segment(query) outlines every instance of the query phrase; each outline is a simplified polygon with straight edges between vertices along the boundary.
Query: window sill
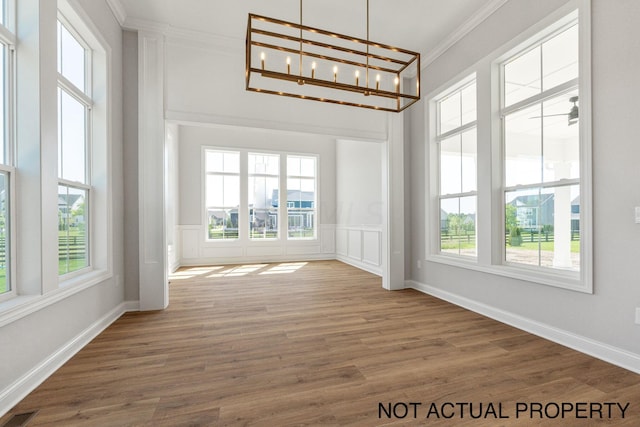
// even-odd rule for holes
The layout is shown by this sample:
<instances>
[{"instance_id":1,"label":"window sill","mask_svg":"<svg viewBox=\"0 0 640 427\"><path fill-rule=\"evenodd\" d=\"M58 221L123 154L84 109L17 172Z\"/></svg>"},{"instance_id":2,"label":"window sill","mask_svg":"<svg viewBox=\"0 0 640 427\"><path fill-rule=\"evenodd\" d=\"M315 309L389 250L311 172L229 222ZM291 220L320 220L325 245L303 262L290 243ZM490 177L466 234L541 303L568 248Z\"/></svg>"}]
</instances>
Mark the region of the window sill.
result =
<instances>
[{"instance_id":1,"label":"window sill","mask_svg":"<svg viewBox=\"0 0 640 427\"><path fill-rule=\"evenodd\" d=\"M85 274L70 279L60 283L59 288L43 295L20 295L0 303L0 328L67 298L71 296L108 279L113 275L105 270L93 270Z\"/></svg>"},{"instance_id":2,"label":"window sill","mask_svg":"<svg viewBox=\"0 0 640 427\"><path fill-rule=\"evenodd\" d=\"M550 269L537 269L534 267L529 268L511 265L483 265L471 259L460 257L441 255L432 255L426 258L426 262L432 262L480 272L534 283L559 288L575 291L583 293L592 294L594 290L586 283L585 283L578 272L558 271L550 271Z\"/></svg>"}]
</instances>

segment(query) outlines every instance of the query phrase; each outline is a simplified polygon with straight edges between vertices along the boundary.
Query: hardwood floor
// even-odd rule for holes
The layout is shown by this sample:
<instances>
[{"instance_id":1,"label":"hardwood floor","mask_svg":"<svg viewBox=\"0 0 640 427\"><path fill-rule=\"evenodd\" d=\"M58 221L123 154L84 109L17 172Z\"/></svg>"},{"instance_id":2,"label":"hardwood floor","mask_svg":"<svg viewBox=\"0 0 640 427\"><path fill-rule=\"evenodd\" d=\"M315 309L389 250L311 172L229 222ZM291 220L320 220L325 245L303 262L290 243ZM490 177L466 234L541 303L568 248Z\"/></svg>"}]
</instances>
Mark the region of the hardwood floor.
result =
<instances>
[{"instance_id":1,"label":"hardwood floor","mask_svg":"<svg viewBox=\"0 0 640 427\"><path fill-rule=\"evenodd\" d=\"M336 261L186 268L171 277L171 303L166 311L125 314L0 420L0 426L14 414L39 410L28 426L138 426L245 426L442 425L451 426L542 425L559 426L640 425L640 376L412 290L389 292L382 289L380 278ZM623 419L619 406L627 405ZM556 414L564 405L565 416Z\"/></svg>"}]
</instances>

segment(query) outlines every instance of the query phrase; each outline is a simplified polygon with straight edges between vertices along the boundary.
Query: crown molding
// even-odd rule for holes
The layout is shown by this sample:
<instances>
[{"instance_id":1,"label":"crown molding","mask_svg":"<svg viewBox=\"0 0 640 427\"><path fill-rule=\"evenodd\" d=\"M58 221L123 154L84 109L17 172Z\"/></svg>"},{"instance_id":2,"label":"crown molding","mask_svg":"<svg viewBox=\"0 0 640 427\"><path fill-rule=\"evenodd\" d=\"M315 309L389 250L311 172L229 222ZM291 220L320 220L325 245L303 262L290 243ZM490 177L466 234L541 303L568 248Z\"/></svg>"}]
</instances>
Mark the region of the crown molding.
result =
<instances>
[{"instance_id":1,"label":"crown molding","mask_svg":"<svg viewBox=\"0 0 640 427\"><path fill-rule=\"evenodd\" d=\"M165 36L167 43L182 44L189 44L190 47L196 47L208 50L213 50L220 53L233 53L237 51L239 47L243 48L245 42L244 39L229 37L214 33L192 30L185 28L172 26L168 24L149 20L127 17L122 27L127 30L140 31L159 33Z\"/></svg>"},{"instance_id":2,"label":"crown molding","mask_svg":"<svg viewBox=\"0 0 640 427\"><path fill-rule=\"evenodd\" d=\"M169 41L197 43L199 47L230 53L234 52L240 44L244 44L244 39L235 38L213 33L192 30L185 28L175 27L168 24L144 19L128 17L120 0L106 0L123 29L138 31L145 31L162 33ZM475 13L427 54L422 52L421 65L423 69L437 59L510 0L490 0L479 10Z\"/></svg>"},{"instance_id":3,"label":"crown molding","mask_svg":"<svg viewBox=\"0 0 640 427\"><path fill-rule=\"evenodd\" d=\"M106 1L114 16L119 23L122 28L126 20L126 11L120 0L106 0Z\"/></svg>"},{"instance_id":4,"label":"crown molding","mask_svg":"<svg viewBox=\"0 0 640 427\"><path fill-rule=\"evenodd\" d=\"M422 64L422 68L424 69L467 35L501 7L510 0L491 0L484 6L474 14L434 48L429 54L423 55Z\"/></svg>"}]
</instances>

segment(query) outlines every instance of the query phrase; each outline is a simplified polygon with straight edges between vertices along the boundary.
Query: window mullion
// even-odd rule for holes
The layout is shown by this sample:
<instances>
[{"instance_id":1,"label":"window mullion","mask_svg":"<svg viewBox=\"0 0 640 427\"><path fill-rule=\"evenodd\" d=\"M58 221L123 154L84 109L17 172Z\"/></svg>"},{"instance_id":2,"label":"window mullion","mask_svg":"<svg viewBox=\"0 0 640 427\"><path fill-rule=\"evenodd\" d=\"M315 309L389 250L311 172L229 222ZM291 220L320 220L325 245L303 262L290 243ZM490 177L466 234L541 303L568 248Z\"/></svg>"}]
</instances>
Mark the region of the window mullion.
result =
<instances>
[{"instance_id":1,"label":"window mullion","mask_svg":"<svg viewBox=\"0 0 640 427\"><path fill-rule=\"evenodd\" d=\"M438 142L463 133L476 127L477 125L477 121L473 121L468 123L457 128L451 130L443 134L436 135L436 141Z\"/></svg>"},{"instance_id":2,"label":"window mullion","mask_svg":"<svg viewBox=\"0 0 640 427\"><path fill-rule=\"evenodd\" d=\"M93 107L93 101L88 95L78 88L76 86L60 73L58 73L58 85L68 94L83 104L90 109Z\"/></svg>"},{"instance_id":3,"label":"window mullion","mask_svg":"<svg viewBox=\"0 0 640 427\"><path fill-rule=\"evenodd\" d=\"M15 46L16 44L16 36L8 29L3 25L0 25L0 43L2 43L8 46Z\"/></svg>"},{"instance_id":4,"label":"window mullion","mask_svg":"<svg viewBox=\"0 0 640 427\"><path fill-rule=\"evenodd\" d=\"M549 99L578 88L578 78L576 78L556 86L545 91L520 101L507 107L503 107L501 111L501 119L513 113L531 106L545 101Z\"/></svg>"}]
</instances>

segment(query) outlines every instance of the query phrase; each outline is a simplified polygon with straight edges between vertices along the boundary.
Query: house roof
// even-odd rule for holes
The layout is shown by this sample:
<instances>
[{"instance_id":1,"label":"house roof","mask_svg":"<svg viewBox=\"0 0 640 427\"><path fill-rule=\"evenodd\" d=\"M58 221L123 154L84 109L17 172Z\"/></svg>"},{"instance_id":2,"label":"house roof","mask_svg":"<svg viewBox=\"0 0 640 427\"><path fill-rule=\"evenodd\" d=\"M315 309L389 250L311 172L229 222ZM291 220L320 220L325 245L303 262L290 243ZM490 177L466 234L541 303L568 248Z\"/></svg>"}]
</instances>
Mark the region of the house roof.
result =
<instances>
[{"instance_id":1,"label":"house roof","mask_svg":"<svg viewBox=\"0 0 640 427\"><path fill-rule=\"evenodd\" d=\"M58 197L58 205L61 206L73 206L79 199L83 198L83 196L78 194L59 194Z\"/></svg>"}]
</instances>

